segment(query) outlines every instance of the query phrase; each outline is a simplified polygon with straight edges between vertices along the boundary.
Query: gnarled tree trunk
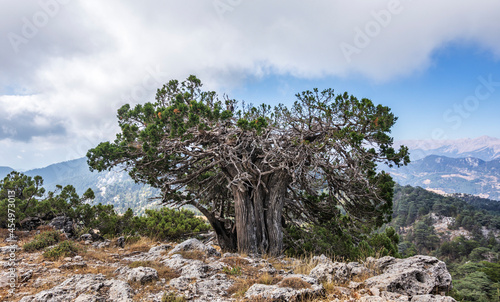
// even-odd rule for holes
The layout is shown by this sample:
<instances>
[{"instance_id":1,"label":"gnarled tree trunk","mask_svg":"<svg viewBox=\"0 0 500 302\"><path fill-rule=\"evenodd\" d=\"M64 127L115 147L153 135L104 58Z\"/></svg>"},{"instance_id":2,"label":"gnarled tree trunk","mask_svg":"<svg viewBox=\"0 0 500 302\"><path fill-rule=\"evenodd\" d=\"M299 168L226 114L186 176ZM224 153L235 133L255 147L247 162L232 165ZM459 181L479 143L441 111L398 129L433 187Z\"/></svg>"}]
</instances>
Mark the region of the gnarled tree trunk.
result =
<instances>
[{"instance_id":1,"label":"gnarled tree trunk","mask_svg":"<svg viewBox=\"0 0 500 302\"><path fill-rule=\"evenodd\" d=\"M266 182L267 193L264 187L254 188L233 185L232 191L235 199L235 215L238 251L242 253L254 254L256 253L276 256L281 254L283 250L283 235L281 221L286 191L289 180L285 173L275 173L266 178Z\"/></svg>"},{"instance_id":2,"label":"gnarled tree trunk","mask_svg":"<svg viewBox=\"0 0 500 302\"><path fill-rule=\"evenodd\" d=\"M237 234L235 229L232 224L227 225L227 220L216 217L214 213L209 211L203 207L198 207L197 207L207 219L214 230L216 234L219 245L223 251L231 252L235 252L238 250L237 243Z\"/></svg>"}]
</instances>

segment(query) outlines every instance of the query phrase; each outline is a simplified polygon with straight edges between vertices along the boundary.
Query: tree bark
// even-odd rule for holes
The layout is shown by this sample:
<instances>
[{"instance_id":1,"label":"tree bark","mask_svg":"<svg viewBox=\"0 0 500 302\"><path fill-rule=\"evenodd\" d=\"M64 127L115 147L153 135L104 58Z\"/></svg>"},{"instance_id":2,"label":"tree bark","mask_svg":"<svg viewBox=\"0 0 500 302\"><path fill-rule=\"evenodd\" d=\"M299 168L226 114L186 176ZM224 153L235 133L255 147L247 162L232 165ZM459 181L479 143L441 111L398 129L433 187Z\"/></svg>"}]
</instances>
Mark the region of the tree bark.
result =
<instances>
[{"instance_id":1,"label":"tree bark","mask_svg":"<svg viewBox=\"0 0 500 302\"><path fill-rule=\"evenodd\" d=\"M250 188L246 187L242 191L242 186L234 186L232 190L235 201L235 216L238 247L238 252L252 254L256 253L277 256L283 252L283 243L282 216L286 190L289 180L285 173L277 173L266 178L267 193L262 186L258 188Z\"/></svg>"},{"instance_id":2,"label":"tree bark","mask_svg":"<svg viewBox=\"0 0 500 302\"><path fill-rule=\"evenodd\" d=\"M235 205L235 217L237 237L238 247L238 252L242 253L253 254L258 253L257 229L255 215L255 211L253 203L249 195L249 188L240 184L240 186L236 185L232 187Z\"/></svg>"},{"instance_id":3,"label":"tree bark","mask_svg":"<svg viewBox=\"0 0 500 302\"><path fill-rule=\"evenodd\" d=\"M278 173L271 175L268 184L269 192L267 195L267 199L265 203L267 204L267 210L265 213L267 230L267 234L269 239L269 247L267 253L272 256L279 256L283 251L283 239L282 220L283 208L286 195L287 186L289 182L288 178L285 173Z\"/></svg>"},{"instance_id":4,"label":"tree bark","mask_svg":"<svg viewBox=\"0 0 500 302\"><path fill-rule=\"evenodd\" d=\"M209 211L203 207L195 205L202 213L208 220L210 224L214 230L216 234L219 245L223 251L230 252L238 252L237 241L237 234L235 230L231 224L228 228L225 221L217 218L214 213Z\"/></svg>"}]
</instances>

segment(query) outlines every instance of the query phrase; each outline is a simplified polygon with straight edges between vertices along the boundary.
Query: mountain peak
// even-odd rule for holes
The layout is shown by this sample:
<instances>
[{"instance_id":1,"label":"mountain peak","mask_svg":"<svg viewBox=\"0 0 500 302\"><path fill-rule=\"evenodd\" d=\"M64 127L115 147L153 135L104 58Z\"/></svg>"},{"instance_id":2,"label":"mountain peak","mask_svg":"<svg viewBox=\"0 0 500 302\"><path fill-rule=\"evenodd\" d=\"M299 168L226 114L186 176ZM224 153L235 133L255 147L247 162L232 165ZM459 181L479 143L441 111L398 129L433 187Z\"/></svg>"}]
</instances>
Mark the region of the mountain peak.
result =
<instances>
[{"instance_id":1,"label":"mountain peak","mask_svg":"<svg viewBox=\"0 0 500 302\"><path fill-rule=\"evenodd\" d=\"M441 155L455 158L460 157L475 157L487 161L489 161L500 157L500 139L491 137L485 135L477 138L467 138L452 140L403 140L395 142L395 146L405 145L409 148L412 160L417 160L432 154L437 155Z\"/></svg>"}]
</instances>

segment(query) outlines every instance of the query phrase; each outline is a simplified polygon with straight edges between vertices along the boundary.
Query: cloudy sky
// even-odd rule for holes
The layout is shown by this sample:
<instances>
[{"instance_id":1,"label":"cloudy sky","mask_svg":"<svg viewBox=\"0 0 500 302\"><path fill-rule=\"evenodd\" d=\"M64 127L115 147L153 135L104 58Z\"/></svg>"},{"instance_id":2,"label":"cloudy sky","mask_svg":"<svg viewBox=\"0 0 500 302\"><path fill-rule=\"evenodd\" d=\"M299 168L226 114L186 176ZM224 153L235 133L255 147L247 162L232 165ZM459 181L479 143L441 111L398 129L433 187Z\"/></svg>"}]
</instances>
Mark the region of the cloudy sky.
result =
<instances>
[{"instance_id":1,"label":"cloudy sky","mask_svg":"<svg viewBox=\"0 0 500 302\"><path fill-rule=\"evenodd\" d=\"M27 169L81 157L100 142L114 139L117 129L116 111L122 104L152 101L157 87L171 79L183 79L194 73L204 82L205 88L251 103L292 104L295 93L312 88L332 88L390 106L399 119L393 133L395 139L450 139L483 136L500 137L500 0L471 1L467 0L418 1L402 0L365 1L227 0L154 1L41 0L35 1L0 0L0 166Z\"/></svg>"}]
</instances>

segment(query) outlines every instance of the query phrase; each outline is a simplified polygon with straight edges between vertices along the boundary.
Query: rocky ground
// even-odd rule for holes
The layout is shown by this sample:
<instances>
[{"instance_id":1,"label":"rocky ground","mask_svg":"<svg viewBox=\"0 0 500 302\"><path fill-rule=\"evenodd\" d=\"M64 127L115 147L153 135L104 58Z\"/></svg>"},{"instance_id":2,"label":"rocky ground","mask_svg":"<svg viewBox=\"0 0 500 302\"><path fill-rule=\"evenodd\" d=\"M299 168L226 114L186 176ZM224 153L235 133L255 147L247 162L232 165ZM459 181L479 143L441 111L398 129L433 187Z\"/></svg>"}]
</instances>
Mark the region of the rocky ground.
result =
<instances>
[{"instance_id":1,"label":"rocky ground","mask_svg":"<svg viewBox=\"0 0 500 302\"><path fill-rule=\"evenodd\" d=\"M75 255L50 262L39 252L28 253L22 250L22 244L30 240L31 232L25 239L20 237L15 255L17 274L15 293L9 296L9 273L10 249L6 241L1 248L3 269L0 275L0 301L43 302L76 301L80 302L115 301L315 301L456 301L444 295L451 287L451 278L444 263L433 257L419 256L403 259L384 257L379 259L369 258L362 262L336 262L324 256L303 259L258 257L227 253L222 255L218 248L192 238L179 244L155 242L145 238L130 244L124 244L121 240L94 242L87 236L78 242L82 249Z\"/></svg>"}]
</instances>

